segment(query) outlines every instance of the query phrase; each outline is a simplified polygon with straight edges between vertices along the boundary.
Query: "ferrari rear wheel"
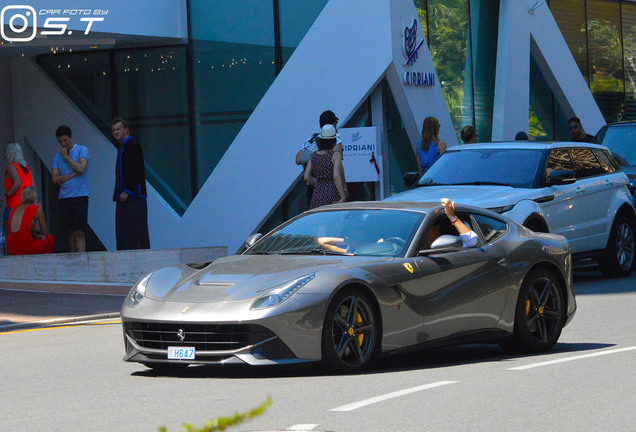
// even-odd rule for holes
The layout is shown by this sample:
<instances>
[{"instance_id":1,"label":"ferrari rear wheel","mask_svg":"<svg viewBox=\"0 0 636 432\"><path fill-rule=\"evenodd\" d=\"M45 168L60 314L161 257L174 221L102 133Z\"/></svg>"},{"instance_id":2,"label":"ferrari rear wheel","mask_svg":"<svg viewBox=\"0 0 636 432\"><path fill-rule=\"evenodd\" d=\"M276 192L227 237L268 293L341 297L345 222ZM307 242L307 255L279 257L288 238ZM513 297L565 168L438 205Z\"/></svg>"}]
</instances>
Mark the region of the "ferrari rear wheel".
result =
<instances>
[{"instance_id":1,"label":"ferrari rear wheel","mask_svg":"<svg viewBox=\"0 0 636 432\"><path fill-rule=\"evenodd\" d=\"M553 273L546 269L536 269L527 275L520 290L515 313L515 324L514 329L515 337L511 344L507 344L504 348L511 348L516 351L529 352L540 352L549 350L555 345L559 338L565 321L565 304L559 281Z\"/></svg>"},{"instance_id":2,"label":"ferrari rear wheel","mask_svg":"<svg viewBox=\"0 0 636 432\"><path fill-rule=\"evenodd\" d=\"M326 314L322 337L322 347L323 359L330 368L339 372L352 372L361 370L367 366L373 357L376 347L378 329L376 316L371 303L367 295L356 289L346 289L339 292L330 303Z\"/></svg>"}]
</instances>

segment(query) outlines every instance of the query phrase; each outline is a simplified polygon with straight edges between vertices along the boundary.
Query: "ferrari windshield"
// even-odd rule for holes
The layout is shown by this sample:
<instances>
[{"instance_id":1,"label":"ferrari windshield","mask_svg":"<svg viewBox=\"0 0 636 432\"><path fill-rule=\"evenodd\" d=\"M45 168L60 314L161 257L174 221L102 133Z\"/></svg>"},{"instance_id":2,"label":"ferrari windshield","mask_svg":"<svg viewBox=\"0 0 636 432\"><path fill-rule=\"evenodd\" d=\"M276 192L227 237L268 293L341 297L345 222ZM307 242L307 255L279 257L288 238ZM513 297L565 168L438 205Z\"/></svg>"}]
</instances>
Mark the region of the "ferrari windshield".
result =
<instances>
[{"instance_id":1,"label":"ferrari windshield","mask_svg":"<svg viewBox=\"0 0 636 432\"><path fill-rule=\"evenodd\" d=\"M539 149L516 149L494 148L492 149L474 149L448 150L425 172L416 185L421 187L436 185L496 185L509 186L517 188L529 188L538 187L543 169L542 162L543 151Z\"/></svg>"},{"instance_id":2,"label":"ferrari windshield","mask_svg":"<svg viewBox=\"0 0 636 432\"><path fill-rule=\"evenodd\" d=\"M274 230L257 242L246 254L305 254L328 255L387 256L398 257L404 256L425 213L412 211L385 209L365 209L363 210L338 210L309 213Z\"/></svg>"}]
</instances>

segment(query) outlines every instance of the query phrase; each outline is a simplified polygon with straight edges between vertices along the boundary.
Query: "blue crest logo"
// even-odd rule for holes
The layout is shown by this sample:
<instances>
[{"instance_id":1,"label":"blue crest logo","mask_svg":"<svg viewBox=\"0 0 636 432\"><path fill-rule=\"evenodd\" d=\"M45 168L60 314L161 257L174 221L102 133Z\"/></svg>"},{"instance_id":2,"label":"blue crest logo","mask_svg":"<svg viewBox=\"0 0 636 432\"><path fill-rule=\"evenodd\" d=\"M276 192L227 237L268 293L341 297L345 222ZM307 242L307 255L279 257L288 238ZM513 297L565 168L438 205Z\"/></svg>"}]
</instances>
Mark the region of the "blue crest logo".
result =
<instances>
[{"instance_id":1,"label":"blue crest logo","mask_svg":"<svg viewBox=\"0 0 636 432\"><path fill-rule=\"evenodd\" d=\"M359 132L357 132L352 134L352 142L354 142L360 139L362 139L361 133Z\"/></svg>"},{"instance_id":2,"label":"blue crest logo","mask_svg":"<svg viewBox=\"0 0 636 432\"><path fill-rule=\"evenodd\" d=\"M412 66L418 58L418 51L421 46L424 42L423 37L418 43L417 38L417 19L413 19L411 26L407 26L403 28L402 37L403 35L403 49L406 59L404 66Z\"/></svg>"}]
</instances>

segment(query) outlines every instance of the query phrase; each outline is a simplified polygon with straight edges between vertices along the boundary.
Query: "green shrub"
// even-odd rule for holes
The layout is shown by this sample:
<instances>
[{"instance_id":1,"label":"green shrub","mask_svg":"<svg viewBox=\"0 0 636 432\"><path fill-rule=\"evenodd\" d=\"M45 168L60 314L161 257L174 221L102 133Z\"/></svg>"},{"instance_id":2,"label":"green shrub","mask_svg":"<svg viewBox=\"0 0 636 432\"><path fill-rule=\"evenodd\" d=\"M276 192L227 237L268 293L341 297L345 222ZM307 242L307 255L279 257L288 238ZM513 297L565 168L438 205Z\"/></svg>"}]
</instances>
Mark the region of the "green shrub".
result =
<instances>
[{"instance_id":1,"label":"green shrub","mask_svg":"<svg viewBox=\"0 0 636 432\"><path fill-rule=\"evenodd\" d=\"M226 428L240 424L262 414L272 402L272 398L268 396L268 399L261 405L249 411L241 413L237 413L228 417L218 417L207 422L200 428L196 428L187 423L183 425L182 432L207 432L224 431ZM160 427L158 432L167 432L166 427Z\"/></svg>"}]
</instances>

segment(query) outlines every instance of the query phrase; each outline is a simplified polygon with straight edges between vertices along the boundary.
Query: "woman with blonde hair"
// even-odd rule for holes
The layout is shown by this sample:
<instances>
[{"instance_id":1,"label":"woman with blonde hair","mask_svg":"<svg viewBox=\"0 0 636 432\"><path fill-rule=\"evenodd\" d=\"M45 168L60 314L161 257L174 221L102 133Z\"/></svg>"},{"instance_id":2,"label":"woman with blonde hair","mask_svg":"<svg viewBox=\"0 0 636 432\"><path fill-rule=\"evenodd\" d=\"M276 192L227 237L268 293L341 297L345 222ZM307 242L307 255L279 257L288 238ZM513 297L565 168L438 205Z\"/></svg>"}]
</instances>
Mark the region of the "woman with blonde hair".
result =
<instances>
[{"instance_id":1,"label":"woman with blonde hair","mask_svg":"<svg viewBox=\"0 0 636 432\"><path fill-rule=\"evenodd\" d=\"M9 220L9 233L7 237L7 255L19 255L51 253L54 245L54 240L53 236L49 234L48 229L43 211L37 204L37 196L35 187L25 187L22 192L21 200L21 204L14 209L11 214Z\"/></svg>"},{"instance_id":2,"label":"woman with blonde hair","mask_svg":"<svg viewBox=\"0 0 636 432\"><path fill-rule=\"evenodd\" d=\"M439 134L440 124L437 118L433 117L426 117L423 123L422 132L422 140L418 142L417 147L416 156L419 173L421 176L425 170L446 150L446 144L444 140L439 139Z\"/></svg>"},{"instance_id":3,"label":"woman with blonde hair","mask_svg":"<svg viewBox=\"0 0 636 432\"><path fill-rule=\"evenodd\" d=\"M12 210L18 207L21 202L21 193L24 188L32 186L32 181L31 172L24 158L20 144L12 142L8 142L5 151L5 158L7 165L5 172L5 181L4 179L5 192L4 196L0 198L0 202L6 201L6 205L3 217L3 232L8 232L8 220Z\"/></svg>"}]
</instances>

